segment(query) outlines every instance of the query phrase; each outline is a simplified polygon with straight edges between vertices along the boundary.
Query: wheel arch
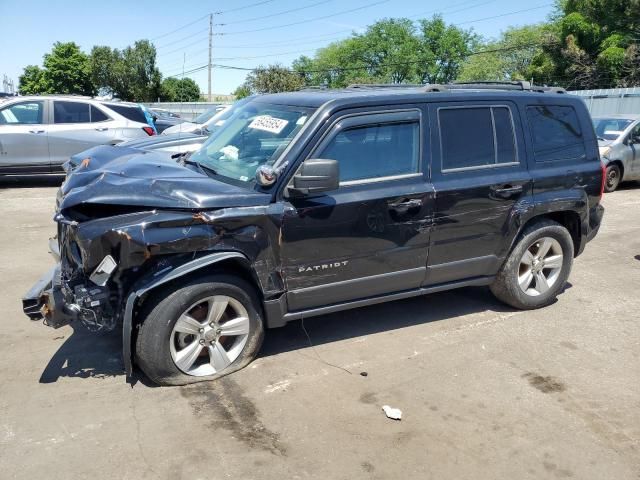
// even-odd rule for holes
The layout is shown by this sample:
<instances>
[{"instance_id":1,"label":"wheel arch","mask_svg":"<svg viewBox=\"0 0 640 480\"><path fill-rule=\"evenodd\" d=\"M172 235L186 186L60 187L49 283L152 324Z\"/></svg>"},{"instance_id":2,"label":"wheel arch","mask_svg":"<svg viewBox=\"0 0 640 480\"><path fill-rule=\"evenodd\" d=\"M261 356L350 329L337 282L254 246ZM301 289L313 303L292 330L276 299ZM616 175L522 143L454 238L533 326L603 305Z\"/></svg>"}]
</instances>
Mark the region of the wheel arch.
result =
<instances>
[{"instance_id":1,"label":"wheel arch","mask_svg":"<svg viewBox=\"0 0 640 480\"><path fill-rule=\"evenodd\" d=\"M530 226L544 220L551 220L565 227L569 232L573 241L574 247L574 257L579 254L582 241L582 221L580 216L576 211L570 210L561 210L559 211L555 211L542 213L531 218L521 226L518 233L514 239L509 251L511 251L520 239L523 231Z\"/></svg>"},{"instance_id":2,"label":"wheel arch","mask_svg":"<svg viewBox=\"0 0 640 480\"><path fill-rule=\"evenodd\" d=\"M257 276L248 258L240 252L227 251L212 253L177 266L168 270L162 274L142 279L131 289L127 297L123 313L122 339L123 359L126 374L129 378L133 372L134 337L136 322L136 313L148 298L149 294L163 288L167 288L185 278L194 276L220 272L235 274L247 281L254 286L262 305L263 302L263 293Z\"/></svg>"}]
</instances>

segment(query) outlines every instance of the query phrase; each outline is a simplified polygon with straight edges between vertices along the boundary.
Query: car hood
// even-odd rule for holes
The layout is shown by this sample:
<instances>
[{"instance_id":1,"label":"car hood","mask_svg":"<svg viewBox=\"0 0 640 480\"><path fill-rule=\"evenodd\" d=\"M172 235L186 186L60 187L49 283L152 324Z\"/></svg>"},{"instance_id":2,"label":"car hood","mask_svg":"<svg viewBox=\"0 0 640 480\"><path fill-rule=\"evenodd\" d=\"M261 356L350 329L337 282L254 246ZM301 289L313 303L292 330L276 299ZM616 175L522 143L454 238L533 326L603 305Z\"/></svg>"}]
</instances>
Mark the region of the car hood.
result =
<instances>
[{"instance_id":1,"label":"car hood","mask_svg":"<svg viewBox=\"0 0 640 480\"><path fill-rule=\"evenodd\" d=\"M178 152L182 151L183 149L172 147L189 147L185 151L195 151L208 137L205 135L200 135L192 133L180 133L178 134L160 135L149 137L140 138L120 143L115 146L120 147L126 147L135 148L143 150L154 150L161 149ZM80 160L84 158L83 156Z\"/></svg>"},{"instance_id":2,"label":"car hood","mask_svg":"<svg viewBox=\"0 0 640 480\"><path fill-rule=\"evenodd\" d=\"M190 122L182 122L182 123L169 127L163 131L161 135L165 135L177 133L192 133L201 131L202 125Z\"/></svg>"},{"instance_id":3,"label":"car hood","mask_svg":"<svg viewBox=\"0 0 640 480\"><path fill-rule=\"evenodd\" d=\"M606 140L602 139L604 140L598 140L598 144L600 148L609 146L615 141L611 140Z\"/></svg>"},{"instance_id":4,"label":"car hood","mask_svg":"<svg viewBox=\"0 0 640 480\"><path fill-rule=\"evenodd\" d=\"M97 146L82 153L83 160L78 163L68 166L68 175L58 194L58 211L84 204L111 205L158 209L207 209L267 205L270 201L270 195L218 181L202 172L195 166L186 166L179 163L168 154L155 151L147 152L127 147Z\"/></svg>"}]
</instances>

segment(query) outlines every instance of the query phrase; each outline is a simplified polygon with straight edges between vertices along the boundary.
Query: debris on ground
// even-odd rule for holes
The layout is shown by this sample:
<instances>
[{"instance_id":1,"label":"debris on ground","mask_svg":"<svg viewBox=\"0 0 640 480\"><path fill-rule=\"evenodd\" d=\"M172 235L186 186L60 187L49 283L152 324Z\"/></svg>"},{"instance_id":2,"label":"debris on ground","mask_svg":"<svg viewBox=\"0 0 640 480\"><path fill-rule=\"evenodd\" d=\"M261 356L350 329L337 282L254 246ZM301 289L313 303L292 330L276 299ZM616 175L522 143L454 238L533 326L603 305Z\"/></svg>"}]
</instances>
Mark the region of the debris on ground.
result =
<instances>
[{"instance_id":1,"label":"debris on ground","mask_svg":"<svg viewBox=\"0 0 640 480\"><path fill-rule=\"evenodd\" d=\"M367 377L368 376L368 372L364 371L359 373L361 374L360 375L364 377Z\"/></svg>"},{"instance_id":2,"label":"debris on ground","mask_svg":"<svg viewBox=\"0 0 640 480\"><path fill-rule=\"evenodd\" d=\"M385 405L382 408L388 418L396 420L401 420L402 416L402 412L400 409L389 407L391 406Z\"/></svg>"}]
</instances>

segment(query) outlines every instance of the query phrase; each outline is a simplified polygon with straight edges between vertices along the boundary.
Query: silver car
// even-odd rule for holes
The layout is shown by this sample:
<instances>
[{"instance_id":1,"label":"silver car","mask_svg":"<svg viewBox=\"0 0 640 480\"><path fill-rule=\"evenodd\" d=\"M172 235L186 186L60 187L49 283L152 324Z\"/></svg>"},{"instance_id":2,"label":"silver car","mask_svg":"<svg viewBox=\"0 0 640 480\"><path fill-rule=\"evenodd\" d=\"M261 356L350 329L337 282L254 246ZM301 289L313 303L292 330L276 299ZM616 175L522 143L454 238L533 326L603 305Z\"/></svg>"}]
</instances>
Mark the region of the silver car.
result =
<instances>
[{"instance_id":1,"label":"silver car","mask_svg":"<svg viewBox=\"0 0 640 480\"><path fill-rule=\"evenodd\" d=\"M32 96L15 98L0 104L0 175L15 174L52 173L62 172L62 164L73 155L96 145L115 144L136 138L145 137L156 134L148 124L130 120L101 102L84 97L70 96Z\"/></svg>"},{"instance_id":2,"label":"silver car","mask_svg":"<svg viewBox=\"0 0 640 480\"><path fill-rule=\"evenodd\" d=\"M598 139L601 158L606 166L606 175L605 192L613 192L622 181L640 180L640 115L617 114L592 118Z\"/></svg>"}]
</instances>

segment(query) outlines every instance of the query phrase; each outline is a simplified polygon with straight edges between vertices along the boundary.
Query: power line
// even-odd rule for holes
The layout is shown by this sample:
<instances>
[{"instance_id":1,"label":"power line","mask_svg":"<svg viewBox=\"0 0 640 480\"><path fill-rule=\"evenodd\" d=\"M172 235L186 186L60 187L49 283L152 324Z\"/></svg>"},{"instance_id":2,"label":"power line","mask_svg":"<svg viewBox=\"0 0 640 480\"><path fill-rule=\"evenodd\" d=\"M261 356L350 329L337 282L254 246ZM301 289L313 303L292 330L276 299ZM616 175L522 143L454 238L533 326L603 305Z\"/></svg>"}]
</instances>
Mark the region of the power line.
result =
<instances>
[{"instance_id":1,"label":"power line","mask_svg":"<svg viewBox=\"0 0 640 480\"><path fill-rule=\"evenodd\" d=\"M252 8L252 7L261 5L275 1L276 0L264 0L258 2L240 7L229 9L227 10L211 12L215 15L220 15L237 11L243 10L248 8Z\"/></svg>"},{"instance_id":2,"label":"power line","mask_svg":"<svg viewBox=\"0 0 640 480\"><path fill-rule=\"evenodd\" d=\"M475 20L462 22L455 24L457 25L461 25L483 21L494 19L516 14L527 12L544 8L555 5L556 4L550 3L539 6L521 10L493 16L483 18Z\"/></svg>"},{"instance_id":3,"label":"power line","mask_svg":"<svg viewBox=\"0 0 640 480\"><path fill-rule=\"evenodd\" d=\"M192 38L197 35L208 32L209 28L206 28L198 31L192 34L182 38L178 40L173 41L169 43L158 46L156 46L157 51L159 49L165 48L169 46L174 46L179 43L185 40Z\"/></svg>"},{"instance_id":4,"label":"power line","mask_svg":"<svg viewBox=\"0 0 640 480\"><path fill-rule=\"evenodd\" d=\"M163 38L177 32L194 24L206 18L210 15L207 14L193 21L167 33L158 36L150 39L152 42L158 39Z\"/></svg>"},{"instance_id":5,"label":"power line","mask_svg":"<svg viewBox=\"0 0 640 480\"><path fill-rule=\"evenodd\" d=\"M391 0L379 0L379 1L351 9L342 11L332 14L322 16L300 21L279 25L250 30L226 32L219 33L215 35L233 35L266 31L271 30L308 23L345 14L373 7L385 3L387 3Z\"/></svg>"},{"instance_id":6,"label":"power line","mask_svg":"<svg viewBox=\"0 0 640 480\"><path fill-rule=\"evenodd\" d=\"M286 10L270 14L246 19L228 22L223 23L215 24L217 26L223 26L260 20L266 19L285 14L299 11L315 7L316 6L334 1L335 0L323 0L318 2L308 5L301 7Z\"/></svg>"}]
</instances>

